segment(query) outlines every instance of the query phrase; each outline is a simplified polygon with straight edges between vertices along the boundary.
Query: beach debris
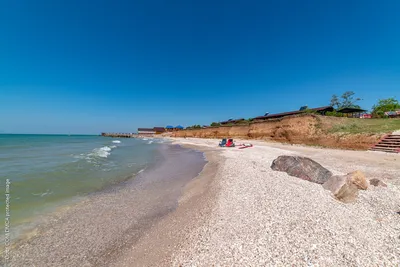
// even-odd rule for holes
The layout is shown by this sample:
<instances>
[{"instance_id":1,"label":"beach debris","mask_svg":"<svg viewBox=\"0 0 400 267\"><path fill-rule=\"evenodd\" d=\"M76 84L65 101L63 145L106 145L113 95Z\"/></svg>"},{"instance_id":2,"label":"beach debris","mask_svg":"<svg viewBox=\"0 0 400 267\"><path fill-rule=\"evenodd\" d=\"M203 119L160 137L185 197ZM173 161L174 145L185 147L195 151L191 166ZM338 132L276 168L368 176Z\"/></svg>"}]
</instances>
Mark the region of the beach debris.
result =
<instances>
[{"instance_id":1,"label":"beach debris","mask_svg":"<svg viewBox=\"0 0 400 267\"><path fill-rule=\"evenodd\" d=\"M371 185L378 187L387 187L387 184L382 181L382 180L375 178L371 179L369 181Z\"/></svg>"},{"instance_id":2,"label":"beach debris","mask_svg":"<svg viewBox=\"0 0 400 267\"><path fill-rule=\"evenodd\" d=\"M249 143L245 144L241 144L237 146L239 146L239 149L243 149L251 147L253 147L253 145Z\"/></svg>"},{"instance_id":3,"label":"beach debris","mask_svg":"<svg viewBox=\"0 0 400 267\"><path fill-rule=\"evenodd\" d=\"M331 177L322 185L324 189L331 191L336 198L341 201L346 203L354 201L357 198L359 189L364 190L368 189L368 182L365 177L365 176L362 172L357 170L357 171L352 172L345 175L336 175Z\"/></svg>"},{"instance_id":4,"label":"beach debris","mask_svg":"<svg viewBox=\"0 0 400 267\"><path fill-rule=\"evenodd\" d=\"M321 184L325 183L333 174L328 170L310 158L298 156L288 156L284 155L280 156L274 160L271 166L272 170L287 172L289 175L297 177L301 179L316 183Z\"/></svg>"}]
</instances>

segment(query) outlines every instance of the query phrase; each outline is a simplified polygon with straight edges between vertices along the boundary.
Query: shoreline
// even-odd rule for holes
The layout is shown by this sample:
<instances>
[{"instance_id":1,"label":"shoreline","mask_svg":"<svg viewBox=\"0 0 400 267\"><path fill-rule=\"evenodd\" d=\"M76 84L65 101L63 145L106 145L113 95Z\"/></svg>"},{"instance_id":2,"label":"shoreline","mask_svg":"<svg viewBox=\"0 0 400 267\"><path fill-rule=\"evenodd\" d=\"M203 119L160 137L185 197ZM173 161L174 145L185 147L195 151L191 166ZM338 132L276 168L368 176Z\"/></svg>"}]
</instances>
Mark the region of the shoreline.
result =
<instances>
[{"instance_id":1,"label":"shoreline","mask_svg":"<svg viewBox=\"0 0 400 267\"><path fill-rule=\"evenodd\" d=\"M103 191L109 187L129 179L151 163L158 145L164 141L154 140L154 144L148 145L146 141L136 140L124 140L122 144L120 140L102 138L97 136L76 137L62 136L26 135L26 137L6 137L3 141L5 145L2 155L4 159L0 173L4 178L0 183L5 188L6 177L10 182L10 190L11 232L11 241L17 240L37 224L42 224L41 219L52 213L58 213L59 207L70 206L96 192ZM0 229L4 233L4 222ZM4 242L4 236L0 236L0 241ZM4 221L4 212L0 217ZM4 248L0 247L0 255ZM129 148L136 145L135 149ZM5 204L3 199L1 203Z\"/></svg>"},{"instance_id":2,"label":"shoreline","mask_svg":"<svg viewBox=\"0 0 400 267\"><path fill-rule=\"evenodd\" d=\"M110 267L147 266L169 266L174 265L174 259L177 253L183 249L186 241L189 237L192 230L201 227L206 223L215 206L215 201L219 192L218 175L220 175L220 170L224 163L224 159L218 149L200 146L184 144L174 141L173 144L178 144L186 149L192 149L204 153L207 162L202 171L197 176L184 186L183 192L179 200L179 204L177 208L160 221L143 236L136 245L123 254L115 261L109 265Z\"/></svg>"},{"instance_id":3,"label":"shoreline","mask_svg":"<svg viewBox=\"0 0 400 267\"><path fill-rule=\"evenodd\" d=\"M38 209L36 213L19 221L17 223L13 222L12 226L10 248L19 247L22 243L26 242L38 235L53 221L59 220L63 216L70 210L78 208L86 202L90 200L90 198L110 192L123 189L124 186L141 173L147 169L155 168L157 165L156 158L151 161L147 162L143 169L123 176L117 180L113 181L109 181L94 191L82 193L78 193L67 198L51 202L50 202L48 206L44 208ZM0 264L2 257L2 253L5 247L2 240L3 243L0 246Z\"/></svg>"},{"instance_id":4,"label":"shoreline","mask_svg":"<svg viewBox=\"0 0 400 267\"><path fill-rule=\"evenodd\" d=\"M78 264L80 266L109 266L110 261L117 257L120 253L136 242L152 228L160 220L176 209L177 203L181 194L181 187L200 173L205 163L203 158L199 152L181 148L171 145L163 145L164 149L153 168L148 169L134 178L121 183L100 192L94 193L87 199L58 214L52 213L49 221L38 227L39 231L36 235L17 244L11 250L11 259L6 266L24 266L28 265L49 266L69 266ZM182 163L181 167L177 163Z\"/></svg>"}]
</instances>

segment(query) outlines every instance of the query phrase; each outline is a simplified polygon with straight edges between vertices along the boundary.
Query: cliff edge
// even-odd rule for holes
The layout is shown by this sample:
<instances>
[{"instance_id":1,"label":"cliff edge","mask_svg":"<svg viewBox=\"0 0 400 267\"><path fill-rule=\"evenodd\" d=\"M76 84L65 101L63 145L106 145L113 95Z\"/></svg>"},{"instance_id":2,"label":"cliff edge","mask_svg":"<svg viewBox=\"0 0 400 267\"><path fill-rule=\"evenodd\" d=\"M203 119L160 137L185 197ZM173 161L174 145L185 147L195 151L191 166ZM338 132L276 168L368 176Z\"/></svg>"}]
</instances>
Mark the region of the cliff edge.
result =
<instances>
[{"instance_id":1,"label":"cliff edge","mask_svg":"<svg viewBox=\"0 0 400 267\"><path fill-rule=\"evenodd\" d=\"M260 122L254 122L243 125L222 126L178 131L173 133L174 137L220 138L256 139L296 144L302 144L345 149L364 150L368 149L386 134L400 128L400 119L366 119L348 118L330 117L311 114L301 114L303 115L292 116Z\"/></svg>"}]
</instances>

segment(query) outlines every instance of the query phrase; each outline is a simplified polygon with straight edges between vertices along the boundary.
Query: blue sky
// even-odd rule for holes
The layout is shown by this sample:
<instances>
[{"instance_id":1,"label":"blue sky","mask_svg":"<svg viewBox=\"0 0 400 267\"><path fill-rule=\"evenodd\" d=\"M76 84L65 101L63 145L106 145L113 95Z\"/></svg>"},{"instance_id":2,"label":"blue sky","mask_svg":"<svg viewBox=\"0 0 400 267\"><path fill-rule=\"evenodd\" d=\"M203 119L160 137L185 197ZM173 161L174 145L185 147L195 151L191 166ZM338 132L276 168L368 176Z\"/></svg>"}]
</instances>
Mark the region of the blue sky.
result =
<instances>
[{"instance_id":1,"label":"blue sky","mask_svg":"<svg viewBox=\"0 0 400 267\"><path fill-rule=\"evenodd\" d=\"M379 98L400 97L400 1L339 0L281 1L160 1L44 0L28 1L1 1L0 17L0 132L25 133L98 133L102 131L133 132L138 127L202 124L233 118L263 115L267 111L271 113L295 110L304 105L314 107L328 105L331 95L353 90L363 100L360 105L368 110Z\"/></svg>"}]
</instances>

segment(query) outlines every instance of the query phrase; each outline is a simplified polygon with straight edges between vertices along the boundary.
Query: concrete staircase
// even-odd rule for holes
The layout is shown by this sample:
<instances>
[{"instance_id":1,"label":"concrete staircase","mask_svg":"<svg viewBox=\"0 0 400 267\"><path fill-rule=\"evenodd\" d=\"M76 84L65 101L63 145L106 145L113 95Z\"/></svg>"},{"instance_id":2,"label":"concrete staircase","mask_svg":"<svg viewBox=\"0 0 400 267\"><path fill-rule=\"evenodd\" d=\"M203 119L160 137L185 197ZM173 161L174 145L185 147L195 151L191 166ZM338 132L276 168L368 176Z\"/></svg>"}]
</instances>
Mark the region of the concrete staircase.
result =
<instances>
[{"instance_id":1,"label":"concrete staircase","mask_svg":"<svg viewBox=\"0 0 400 267\"><path fill-rule=\"evenodd\" d=\"M379 142L370 148L370 150L375 151L387 152L392 153L400 153L400 134L399 134L395 133L397 134L392 134L384 136Z\"/></svg>"}]
</instances>

